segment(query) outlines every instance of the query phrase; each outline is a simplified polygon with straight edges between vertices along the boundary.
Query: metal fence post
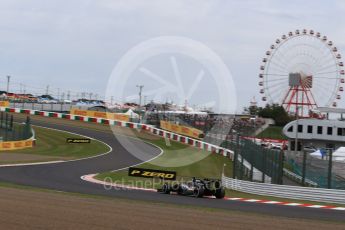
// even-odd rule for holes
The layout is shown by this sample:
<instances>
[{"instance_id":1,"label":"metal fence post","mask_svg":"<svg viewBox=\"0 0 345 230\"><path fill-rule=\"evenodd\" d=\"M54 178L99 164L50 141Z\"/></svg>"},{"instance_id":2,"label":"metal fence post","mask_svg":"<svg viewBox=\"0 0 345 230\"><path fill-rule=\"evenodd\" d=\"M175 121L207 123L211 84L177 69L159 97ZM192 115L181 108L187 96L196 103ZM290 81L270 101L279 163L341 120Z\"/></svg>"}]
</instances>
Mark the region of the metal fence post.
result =
<instances>
[{"instance_id":1,"label":"metal fence post","mask_svg":"<svg viewBox=\"0 0 345 230\"><path fill-rule=\"evenodd\" d=\"M240 179L243 180L244 168L244 160L243 151L241 151L241 158L240 173Z\"/></svg>"},{"instance_id":2,"label":"metal fence post","mask_svg":"<svg viewBox=\"0 0 345 230\"><path fill-rule=\"evenodd\" d=\"M5 141L9 140L8 139L8 115L6 112L5 117Z\"/></svg>"},{"instance_id":3,"label":"metal fence post","mask_svg":"<svg viewBox=\"0 0 345 230\"><path fill-rule=\"evenodd\" d=\"M281 184L282 186L283 182L284 168L284 150L281 150L279 156L279 184Z\"/></svg>"},{"instance_id":4,"label":"metal fence post","mask_svg":"<svg viewBox=\"0 0 345 230\"><path fill-rule=\"evenodd\" d=\"M236 145L234 153L233 169L233 178L236 179L237 169L238 152L239 150L239 136L240 135L236 134Z\"/></svg>"},{"instance_id":5,"label":"metal fence post","mask_svg":"<svg viewBox=\"0 0 345 230\"><path fill-rule=\"evenodd\" d=\"M266 151L263 147L262 150L262 154L263 152L262 157L262 183L265 183L266 165Z\"/></svg>"},{"instance_id":6,"label":"metal fence post","mask_svg":"<svg viewBox=\"0 0 345 230\"><path fill-rule=\"evenodd\" d=\"M302 186L305 186L306 172L306 161L307 155L306 151L303 151L303 157L302 172Z\"/></svg>"},{"instance_id":7,"label":"metal fence post","mask_svg":"<svg viewBox=\"0 0 345 230\"><path fill-rule=\"evenodd\" d=\"M333 151L331 148L329 151L329 157L328 172L328 176L327 185L328 189L331 189L332 187L332 172L333 156Z\"/></svg>"},{"instance_id":8,"label":"metal fence post","mask_svg":"<svg viewBox=\"0 0 345 230\"><path fill-rule=\"evenodd\" d=\"M13 115L11 115L10 118L10 122L9 126L10 130L13 130Z\"/></svg>"},{"instance_id":9,"label":"metal fence post","mask_svg":"<svg viewBox=\"0 0 345 230\"><path fill-rule=\"evenodd\" d=\"M269 174L271 177L271 182L272 184L276 184L275 167L275 154L274 150L268 150L269 154L269 164L270 162L269 167Z\"/></svg>"},{"instance_id":10,"label":"metal fence post","mask_svg":"<svg viewBox=\"0 0 345 230\"><path fill-rule=\"evenodd\" d=\"M12 141L16 140L16 133L15 129L12 129L12 140L11 138Z\"/></svg>"},{"instance_id":11,"label":"metal fence post","mask_svg":"<svg viewBox=\"0 0 345 230\"><path fill-rule=\"evenodd\" d=\"M253 167L254 161L253 153L252 151L250 158L251 158L250 167L250 181L253 181L253 177L254 165Z\"/></svg>"},{"instance_id":12,"label":"metal fence post","mask_svg":"<svg viewBox=\"0 0 345 230\"><path fill-rule=\"evenodd\" d=\"M4 112L1 112L0 117L1 122L0 120L1 124L1 128L3 128L3 122L4 116L3 118Z\"/></svg>"}]
</instances>

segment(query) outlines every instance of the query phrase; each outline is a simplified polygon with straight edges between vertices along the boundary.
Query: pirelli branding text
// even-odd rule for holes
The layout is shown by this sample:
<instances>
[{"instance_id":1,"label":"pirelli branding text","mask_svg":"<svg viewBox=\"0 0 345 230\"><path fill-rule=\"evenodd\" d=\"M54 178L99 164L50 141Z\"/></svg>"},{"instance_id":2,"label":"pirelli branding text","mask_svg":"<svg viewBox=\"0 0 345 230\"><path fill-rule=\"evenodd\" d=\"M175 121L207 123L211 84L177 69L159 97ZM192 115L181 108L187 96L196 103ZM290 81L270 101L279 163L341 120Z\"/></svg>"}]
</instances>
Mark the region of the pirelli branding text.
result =
<instances>
[{"instance_id":1,"label":"pirelli branding text","mask_svg":"<svg viewBox=\"0 0 345 230\"><path fill-rule=\"evenodd\" d=\"M79 144L84 143L91 143L91 139L83 138L67 138L66 141L68 143L81 143Z\"/></svg>"},{"instance_id":2,"label":"pirelli branding text","mask_svg":"<svg viewBox=\"0 0 345 230\"><path fill-rule=\"evenodd\" d=\"M129 168L128 175L130 176L137 177L156 178L160 178L166 180L175 180L176 178L176 172L170 171L155 170L151 169L134 168L130 167L132 168Z\"/></svg>"}]
</instances>

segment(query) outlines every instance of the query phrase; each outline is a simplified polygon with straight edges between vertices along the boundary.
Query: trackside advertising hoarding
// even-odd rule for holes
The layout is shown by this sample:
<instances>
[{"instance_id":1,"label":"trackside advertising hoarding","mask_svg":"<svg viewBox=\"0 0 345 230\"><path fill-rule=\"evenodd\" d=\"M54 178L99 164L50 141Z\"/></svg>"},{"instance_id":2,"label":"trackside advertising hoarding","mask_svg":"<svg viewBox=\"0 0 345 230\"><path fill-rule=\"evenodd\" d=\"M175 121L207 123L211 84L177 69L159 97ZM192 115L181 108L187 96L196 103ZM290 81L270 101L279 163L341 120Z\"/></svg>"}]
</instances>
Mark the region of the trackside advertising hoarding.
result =
<instances>
[{"instance_id":1,"label":"trackside advertising hoarding","mask_svg":"<svg viewBox=\"0 0 345 230\"><path fill-rule=\"evenodd\" d=\"M82 110L72 108L70 112L71 114L75 115L92 117L108 119L115 120L124 121L128 122L129 120L129 115L120 113L109 113L96 111Z\"/></svg>"},{"instance_id":2,"label":"trackside advertising hoarding","mask_svg":"<svg viewBox=\"0 0 345 230\"><path fill-rule=\"evenodd\" d=\"M0 151L5 150L15 150L27 148L30 148L34 146L34 142L36 142L32 139L28 139L30 140L14 141L12 141L0 142Z\"/></svg>"},{"instance_id":3,"label":"trackside advertising hoarding","mask_svg":"<svg viewBox=\"0 0 345 230\"><path fill-rule=\"evenodd\" d=\"M10 104L9 101L0 101L0 107L9 107Z\"/></svg>"},{"instance_id":4,"label":"trackside advertising hoarding","mask_svg":"<svg viewBox=\"0 0 345 230\"><path fill-rule=\"evenodd\" d=\"M165 121L161 120L160 123L160 127L165 130L175 133L176 133L190 137L197 139L202 139L204 136L204 132L198 129L186 126L179 125L175 124Z\"/></svg>"},{"instance_id":5,"label":"trackside advertising hoarding","mask_svg":"<svg viewBox=\"0 0 345 230\"><path fill-rule=\"evenodd\" d=\"M128 175L133 177L137 177L154 178L160 178L166 180L176 180L176 172L172 171L164 171L160 170L148 169L136 168L130 167L128 170Z\"/></svg>"}]
</instances>

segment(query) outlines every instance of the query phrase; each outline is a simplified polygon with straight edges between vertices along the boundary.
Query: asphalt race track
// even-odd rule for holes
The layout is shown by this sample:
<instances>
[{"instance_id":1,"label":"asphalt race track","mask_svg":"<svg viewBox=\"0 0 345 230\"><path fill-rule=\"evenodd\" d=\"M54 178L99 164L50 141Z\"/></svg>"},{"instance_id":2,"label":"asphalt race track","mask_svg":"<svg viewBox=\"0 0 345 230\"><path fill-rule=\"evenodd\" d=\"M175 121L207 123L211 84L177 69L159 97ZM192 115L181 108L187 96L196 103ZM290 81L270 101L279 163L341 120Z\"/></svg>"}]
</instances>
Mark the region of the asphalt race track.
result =
<instances>
[{"instance_id":1,"label":"asphalt race track","mask_svg":"<svg viewBox=\"0 0 345 230\"><path fill-rule=\"evenodd\" d=\"M142 162L131 155L123 148L115 137L110 133L87 129L84 128L50 123L52 118L43 118L39 121L32 119L32 124L76 133L94 138L103 141L114 149L108 154L94 158L78 161L67 162L54 164L24 166L8 167L4 167L0 168L0 181L49 189L68 192L73 192L133 199L160 202L216 208L265 214L273 216L279 216L295 218L304 218L321 220L344 221L344 211L284 206L234 201L230 201L211 199L206 198L202 199L190 197L168 195L143 191L129 190L105 190L102 185L93 184L82 180L79 178L84 175L113 170L122 168ZM146 157L150 159L156 156L160 153L160 149L132 138L130 141L139 148Z\"/></svg>"}]
</instances>

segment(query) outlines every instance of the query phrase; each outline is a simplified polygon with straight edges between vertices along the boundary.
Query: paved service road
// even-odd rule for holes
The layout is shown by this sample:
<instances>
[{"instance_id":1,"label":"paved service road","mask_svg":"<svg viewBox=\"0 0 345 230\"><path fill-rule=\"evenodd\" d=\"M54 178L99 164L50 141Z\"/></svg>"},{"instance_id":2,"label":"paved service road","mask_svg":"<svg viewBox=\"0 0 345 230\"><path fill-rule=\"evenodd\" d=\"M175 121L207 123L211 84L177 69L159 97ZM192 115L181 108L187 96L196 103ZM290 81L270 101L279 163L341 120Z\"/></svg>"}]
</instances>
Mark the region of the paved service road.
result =
<instances>
[{"instance_id":1,"label":"paved service road","mask_svg":"<svg viewBox=\"0 0 345 230\"><path fill-rule=\"evenodd\" d=\"M111 133L82 128L82 125L78 126L74 126L66 124L54 124L54 118L44 118L36 119L33 117L32 124L69 131L88 136L103 141L113 148L110 153L99 157L78 161L67 162L55 164L8 167L0 168L0 181L32 186L41 188L52 189L61 191L81 193L116 197L161 202L216 208L241 211L295 218L303 218L325 220L344 221L344 211L305 208L242 202L238 201L230 201L211 199L199 199L191 197L175 196L149 192L129 190L105 190L103 186L87 182L80 179L83 175L113 170L140 163L142 161L137 159L128 153L119 143ZM148 159L155 157L160 153L159 149L151 145L144 143L139 140L130 139L131 142L138 147L144 156Z\"/></svg>"}]
</instances>

